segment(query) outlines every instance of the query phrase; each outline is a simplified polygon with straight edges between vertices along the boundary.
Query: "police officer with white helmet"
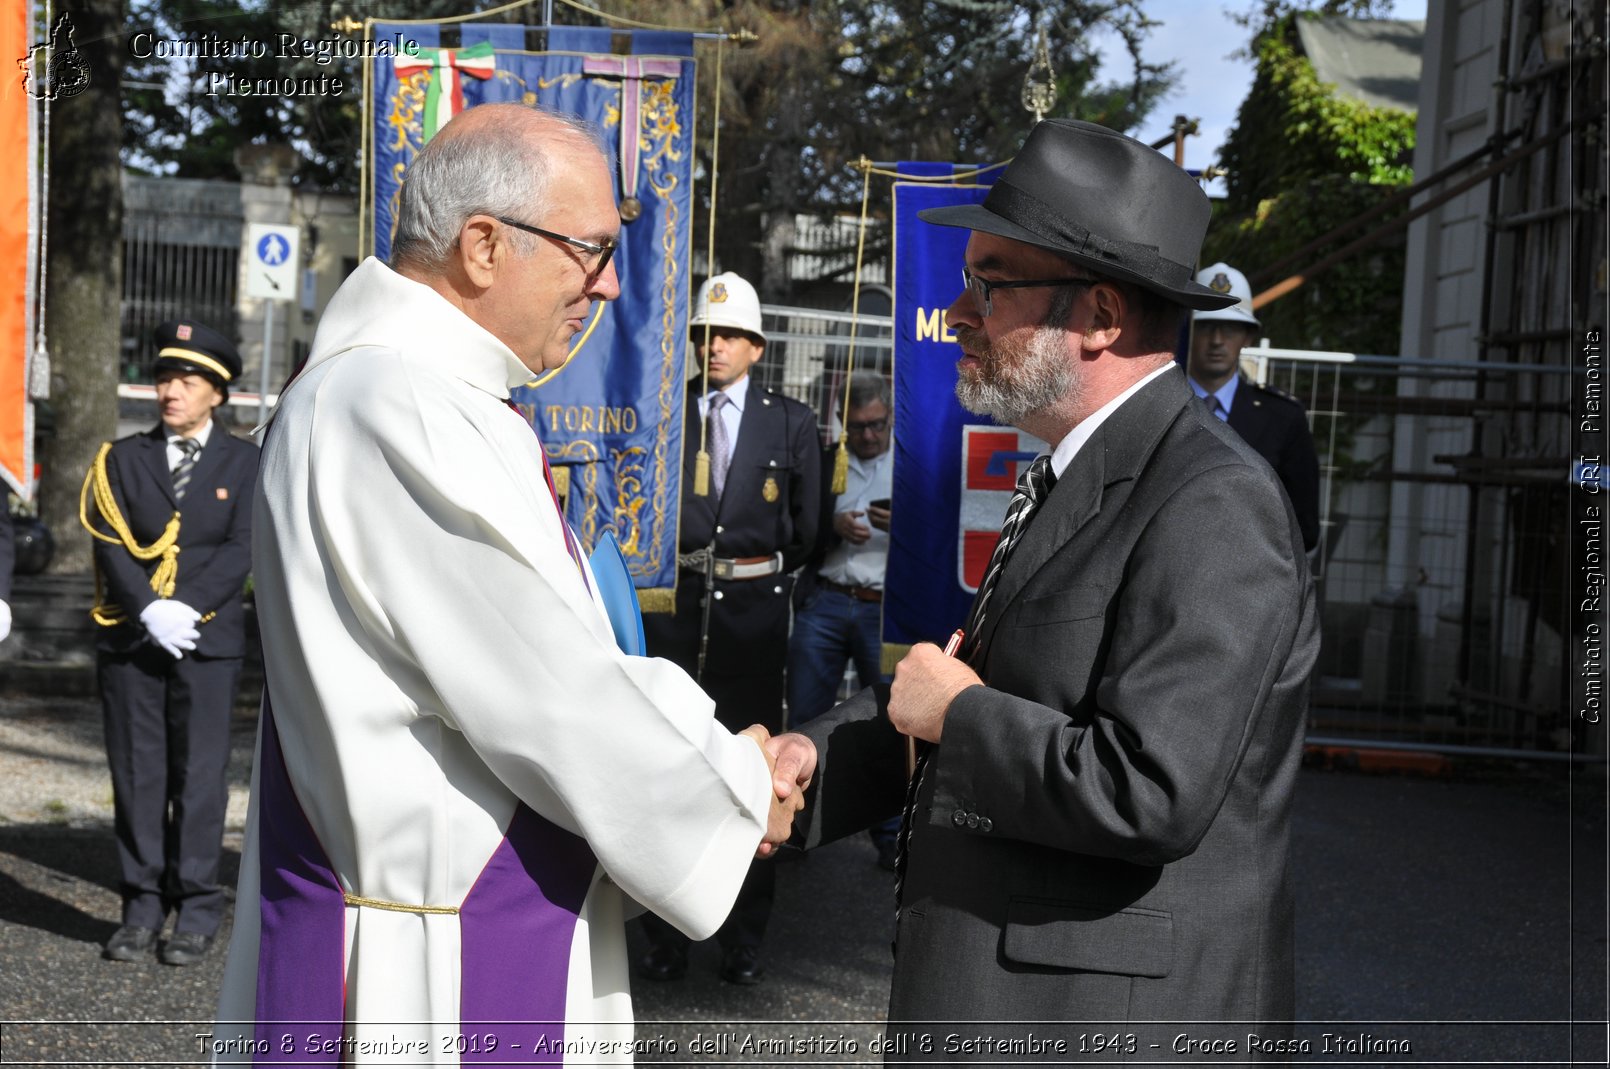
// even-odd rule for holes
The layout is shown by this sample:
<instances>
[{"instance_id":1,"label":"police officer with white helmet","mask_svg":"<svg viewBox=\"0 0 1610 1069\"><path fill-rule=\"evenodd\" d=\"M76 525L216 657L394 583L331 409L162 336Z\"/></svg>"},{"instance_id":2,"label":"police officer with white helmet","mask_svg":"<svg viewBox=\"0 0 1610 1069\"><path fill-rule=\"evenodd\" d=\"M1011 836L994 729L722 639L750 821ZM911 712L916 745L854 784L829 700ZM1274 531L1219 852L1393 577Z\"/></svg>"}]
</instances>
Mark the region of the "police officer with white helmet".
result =
<instances>
[{"instance_id":1,"label":"police officer with white helmet","mask_svg":"<svg viewBox=\"0 0 1610 1069\"><path fill-rule=\"evenodd\" d=\"M1302 532L1305 549L1313 551L1319 540L1319 476L1317 456L1305 409L1295 397L1273 387L1254 383L1240 371L1240 356L1243 348L1256 342L1262 325L1253 312L1251 288L1243 273L1221 261L1199 271L1196 281L1217 292L1236 296L1237 303L1224 309L1193 312L1192 340L1187 368L1190 386L1219 419L1224 420L1272 465L1291 502Z\"/></svg>"},{"instance_id":2,"label":"police officer with white helmet","mask_svg":"<svg viewBox=\"0 0 1610 1069\"><path fill-rule=\"evenodd\" d=\"M749 374L766 349L759 298L752 284L731 271L709 278L700 289L689 329L702 379L691 379L686 413L676 612L644 616L648 653L670 659L691 673L716 703L717 720L737 730L757 722L780 733L793 571L807 558L817 534L820 478L820 442L814 413L805 405L759 385ZM721 977L731 983L753 984L762 978L760 947L771 906L775 872L771 861L756 861L729 918L716 935L723 950ZM652 914L644 922L653 948L640 965L642 976L671 981L686 974L688 938ZM706 485L700 487L701 456L708 457Z\"/></svg>"}]
</instances>

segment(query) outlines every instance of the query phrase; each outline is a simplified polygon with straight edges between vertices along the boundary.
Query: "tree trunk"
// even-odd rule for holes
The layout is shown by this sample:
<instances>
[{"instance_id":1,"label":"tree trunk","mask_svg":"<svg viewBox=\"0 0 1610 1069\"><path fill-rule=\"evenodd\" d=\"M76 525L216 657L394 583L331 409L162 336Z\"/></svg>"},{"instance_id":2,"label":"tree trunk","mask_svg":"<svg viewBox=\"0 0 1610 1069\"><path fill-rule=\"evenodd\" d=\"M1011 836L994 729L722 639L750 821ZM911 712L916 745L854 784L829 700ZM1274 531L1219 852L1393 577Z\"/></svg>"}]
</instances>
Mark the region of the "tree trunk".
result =
<instances>
[{"instance_id":1,"label":"tree trunk","mask_svg":"<svg viewBox=\"0 0 1610 1069\"><path fill-rule=\"evenodd\" d=\"M115 435L120 344L122 243L121 147L123 130L119 85L123 64L123 0L77 0L70 9L76 47L88 73L88 87L77 95L51 101L46 324L51 360L50 403L55 419L55 434L43 442L39 510L57 540L50 572L84 572L91 567L91 545L78 520L80 483L100 443Z\"/></svg>"}]
</instances>

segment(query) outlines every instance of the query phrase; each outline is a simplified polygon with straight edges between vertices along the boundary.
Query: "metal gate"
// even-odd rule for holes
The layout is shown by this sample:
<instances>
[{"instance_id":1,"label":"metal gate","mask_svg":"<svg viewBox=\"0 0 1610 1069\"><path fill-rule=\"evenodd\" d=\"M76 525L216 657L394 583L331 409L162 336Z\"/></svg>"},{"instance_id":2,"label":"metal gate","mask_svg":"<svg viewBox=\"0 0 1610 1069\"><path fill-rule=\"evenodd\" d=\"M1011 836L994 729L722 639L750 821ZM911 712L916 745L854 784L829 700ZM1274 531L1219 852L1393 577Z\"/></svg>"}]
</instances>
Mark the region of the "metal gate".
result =
<instances>
[{"instance_id":1,"label":"metal gate","mask_svg":"<svg viewBox=\"0 0 1610 1069\"><path fill-rule=\"evenodd\" d=\"M848 312L775 305L761 306L768 344L765 358L755 365L753 376L765 386L806 403L816 414L825 439L837 440L837 404L842 403L842 381L850 359L851 316ZM861 314L856 321L853 361L856 371L875 371L889 377L892 368L893 324L890 316Z\"/></svg>"},{"instance_id":2,"label":"metal gate","mask_svg":"<svg viewBox=\"0 0 1610 1069\"><path fill-rule=\"evenodd\" d=\"M168 318L196 319L232 338L237 336L236 290L240 269L240 249L244 224L238 183L175 179L146 179L132 176L125 180L120 379L125 382L150 382L152 377L151 331Z\"/></svg>"},{"instance_id":3,"label":"metal gate","mask_svg":"<svg viewBox=\"0 0 1610 1069\"><path fill-rule=\"evenodd\" d=\"M1567 564L1570 505L1570 369L1554 366L1410 359L1247 348L1253 377L1296 395L1307 406L1322 468L1322 534L1314 569L1323 608L1324 644L1313 690L1311 732L1317 735L1540 752L1570 752L1577 723L1567 712L1567 651L1571 643Z\"/></svg>"}]
</instances>

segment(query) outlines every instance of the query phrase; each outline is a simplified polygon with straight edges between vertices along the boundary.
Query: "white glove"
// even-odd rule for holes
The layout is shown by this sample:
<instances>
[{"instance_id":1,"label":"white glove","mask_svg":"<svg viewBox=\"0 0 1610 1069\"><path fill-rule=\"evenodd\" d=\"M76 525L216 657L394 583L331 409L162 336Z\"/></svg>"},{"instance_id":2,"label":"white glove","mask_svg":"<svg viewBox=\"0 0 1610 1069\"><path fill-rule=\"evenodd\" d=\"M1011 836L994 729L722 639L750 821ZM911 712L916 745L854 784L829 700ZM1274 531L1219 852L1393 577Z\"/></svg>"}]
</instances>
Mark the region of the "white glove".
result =
<instances>
[{"instance_id":1,"label":"white glove","mask_svg":"<svg viewBox=\"0 0 1610 1069\"><path fill-rule=\"evenodd\" d=\"M177 659L182 659L184 651L195 649L199 634L196 624L201 615L185 603L169 599L159 599L148 605L140 614L140 619L151 639Z\"/></svg>"},{"instance_id":2,"label":"white glove","mask_svg":"<svg viewBox=\"0 0 1610 1069\"><path fill-rule=\"evenodd\" d=\"M11 611L6 601L0 599L0 641L3 641L9 634L11 629L12 617Z\"/></svg>"}]
</instances>

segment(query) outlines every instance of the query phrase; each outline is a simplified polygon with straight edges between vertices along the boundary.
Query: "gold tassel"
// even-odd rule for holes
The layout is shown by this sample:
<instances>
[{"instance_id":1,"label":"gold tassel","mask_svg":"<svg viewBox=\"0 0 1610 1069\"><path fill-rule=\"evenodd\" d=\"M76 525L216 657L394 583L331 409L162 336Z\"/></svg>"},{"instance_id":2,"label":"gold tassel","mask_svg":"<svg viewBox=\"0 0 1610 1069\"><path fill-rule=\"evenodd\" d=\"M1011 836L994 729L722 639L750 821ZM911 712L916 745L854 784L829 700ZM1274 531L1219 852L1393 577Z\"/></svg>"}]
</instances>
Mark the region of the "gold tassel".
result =
<instances>
[{"instance_id":1,"label":"gold tassel","mask_svg":"<svg viewBox=\"0 0 1610 1069\"><path fill-rule=\"evenodd\" d=\"M87 473L81 490L80 509L80 524L97 540L121 546L137 560L160 559L149 581L151 589L159 598L170 599L176 591L177 559L181 547L176 543L180 531L181 513L175 512L166 525L163 534L149 546L139 546L112 493L106 466L112 443L104 443ZM106 601L103 578L98 563L95 569L95 601L90 614L99 626L110 627L126 622L127 617L121 606ZM116 536L103 535L91 522L88 503L92 494L99 514ZM217 615L215 610L201 616L200 623L210 622Z\"/></svg>"},{"instance_id":2,"label":"gold tassel","mask_svg":"<svg viewBox=\"0 0 1610 1069\"><path fill-rule=\"evenodd\" d=\"M834 462L831 491L835 496L844 493L847 486L848 462L848 455L845 441L841 439L838 444Z\"/></svg>"},{"instance_id":3,"label":"gold tassel","mask_svg":"<svg viewBox=\"0 0 1610 1069\"><path fill-rule=\"evenodd\" d=\"M702 448L695 454L694 493L699 496L709 496L711 467L710 454Z\"/></svg>"}]
</instances>

